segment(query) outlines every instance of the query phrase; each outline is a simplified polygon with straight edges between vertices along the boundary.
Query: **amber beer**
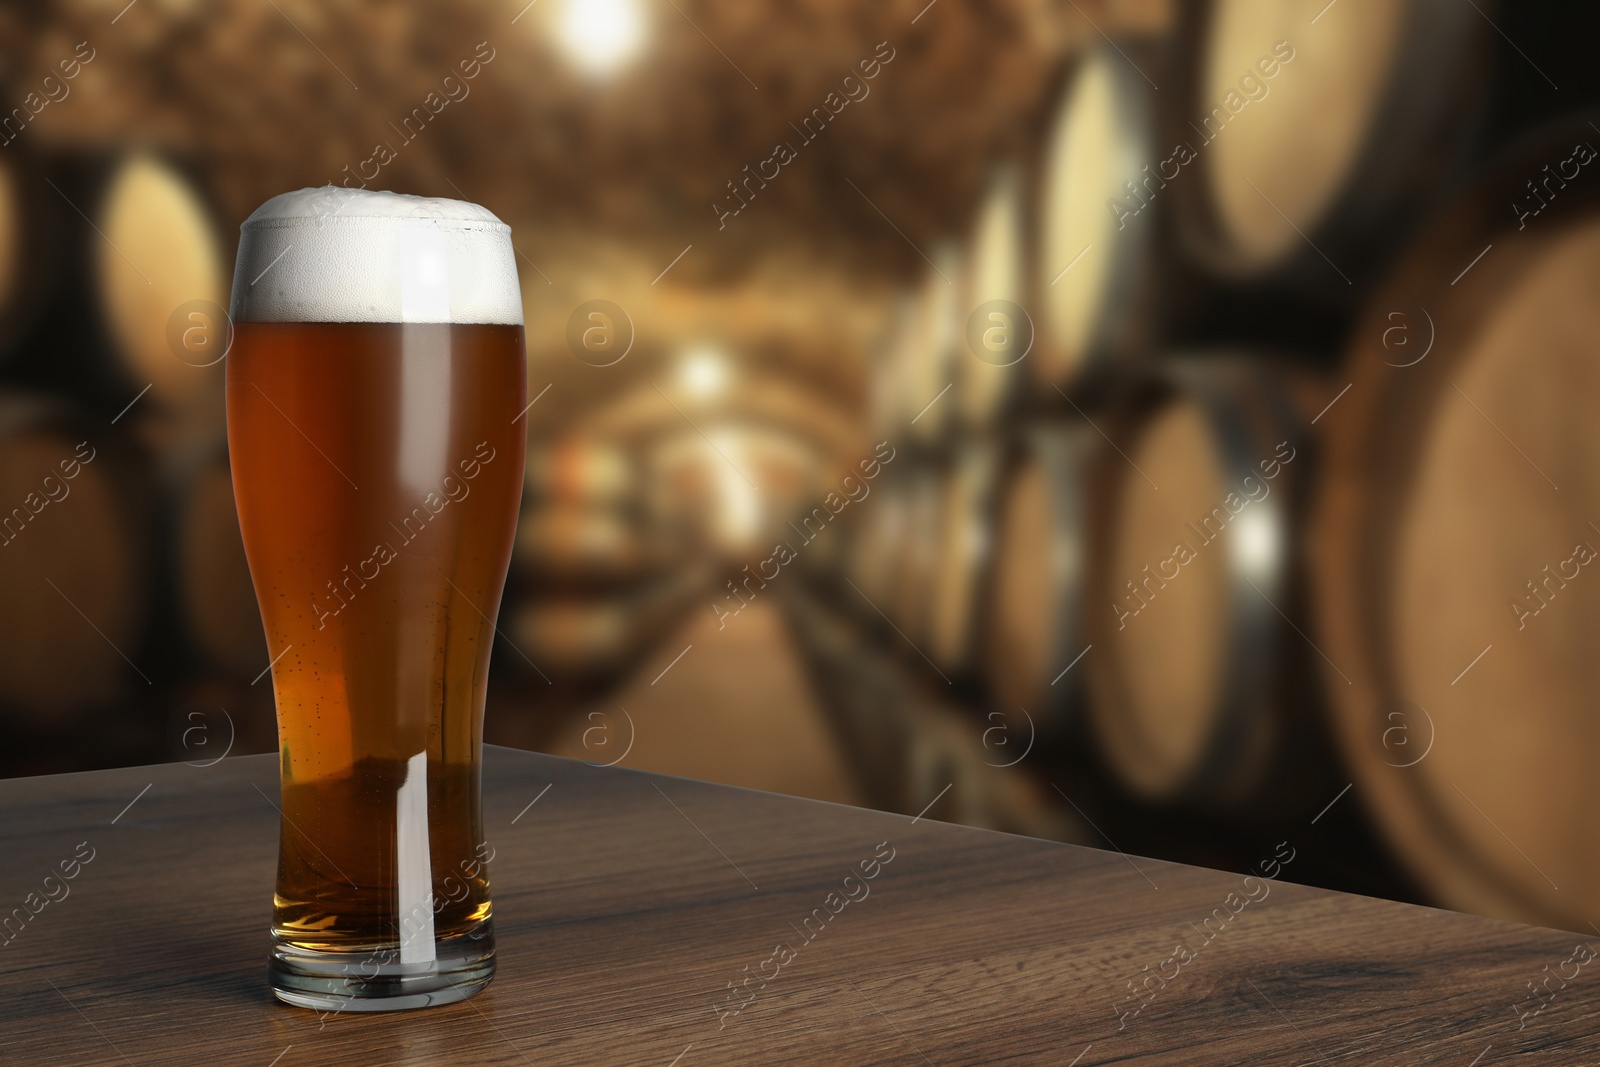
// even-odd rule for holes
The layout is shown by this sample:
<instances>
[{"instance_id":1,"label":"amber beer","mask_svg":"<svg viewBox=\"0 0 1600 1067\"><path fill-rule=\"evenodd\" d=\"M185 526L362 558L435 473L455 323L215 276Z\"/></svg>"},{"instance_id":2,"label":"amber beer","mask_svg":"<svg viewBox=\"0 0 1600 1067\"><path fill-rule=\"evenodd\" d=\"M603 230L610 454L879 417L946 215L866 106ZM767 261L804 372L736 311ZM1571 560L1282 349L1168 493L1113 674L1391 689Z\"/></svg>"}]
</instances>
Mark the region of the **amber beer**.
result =
<instances>
[{"instance_id":1,"label":"amber beer","mask_svg":"<svg viewBox=\"0 0 1600 1067\"><path fill-rule=\"evenodd\" d=\"M525 451L525 363L521 307L507 228L476 205L383 194L323 190L284 195L264 205L243 227L233 302L235 333L227 373L228 428L234 488L246 552L268 639L279 732L282 819L270 973L274 993L288 1003L334 1011L389 1010L462 999L487 985L495 969L488 859L479 806L480 756L487 669L518 509Z\"/></svg>"}]
</instances>

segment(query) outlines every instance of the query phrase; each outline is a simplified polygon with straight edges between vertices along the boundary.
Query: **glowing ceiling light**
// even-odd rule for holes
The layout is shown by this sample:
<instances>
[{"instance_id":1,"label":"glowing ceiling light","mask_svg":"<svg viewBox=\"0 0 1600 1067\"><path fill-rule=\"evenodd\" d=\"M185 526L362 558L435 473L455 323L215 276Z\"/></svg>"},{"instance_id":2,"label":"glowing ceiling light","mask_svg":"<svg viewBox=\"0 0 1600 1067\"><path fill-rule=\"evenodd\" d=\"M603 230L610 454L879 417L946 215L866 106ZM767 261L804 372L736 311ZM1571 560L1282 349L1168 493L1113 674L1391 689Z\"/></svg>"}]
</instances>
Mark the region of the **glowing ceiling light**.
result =
<instances>
[{"instance_id":1,"label":"glowing ceiling light","mask_svg":"<svg viewBox=\"0 0 1600 1067\"><path fill-rule=\"evenodd\" d=\"M702 347L692 350L685 358L679 370L680 382L685 391L698 399L711 399L721 394L726 389L728 378L728 366L725 356L720 350L710 347Z\"/></svg>"},{"instance_id":2,"label":"glowing ceiling light","mask_svg":"<svg viewBox=\"0 0 1600 1067\"><path fill-rule=\"evenodd\" d=\"M593 74L600 75L612 72L637 53L643 42L645 26L639 0L566 0L556 23L559 39L578 65Z\"/></svg>"},{"instance_id":3,"label":"glowing ceiling light","mask_svg":"<svg viewBox=\"0 0 1600 1067\"><path fill-rule=\"evenodd\" d=\"M1272 504L1254 503L1235 518L1231 535L1233 539L1232 554L1241 571L1255 582L1271 581L1277 570L1283 553L1281 518Z\"/></svg>"}]
</instances>

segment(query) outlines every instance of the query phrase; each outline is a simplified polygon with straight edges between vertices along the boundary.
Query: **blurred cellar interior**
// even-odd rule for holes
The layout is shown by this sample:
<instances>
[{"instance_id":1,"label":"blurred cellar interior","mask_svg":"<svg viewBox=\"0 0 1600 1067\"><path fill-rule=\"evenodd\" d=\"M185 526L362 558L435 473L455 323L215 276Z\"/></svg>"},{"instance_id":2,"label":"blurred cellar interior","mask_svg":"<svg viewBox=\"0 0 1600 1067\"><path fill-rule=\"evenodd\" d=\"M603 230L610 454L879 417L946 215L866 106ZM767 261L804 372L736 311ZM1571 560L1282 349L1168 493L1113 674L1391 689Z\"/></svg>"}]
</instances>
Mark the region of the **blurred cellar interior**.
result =
<instances>
[{"instance_id":1,"label":"blurred cellar interior","mask_svg":"<svg viewBox=\"0 0 1600 1067\"><path fill-rule=\"evenodd\" d=\"M301 186L348 182L485 203L514 227L527 317L530 456L512 573L501 609L485 736L496 743L1240 870L1292 843L1286 878L1576 929L1600 918L1600 820L1593 819L1600 580L1581 575L1600 541L1600 370L1593 356L1600 261L1592 17L1566 5L1480 1L817 0L781 5L645 0L238 2L68 0L9 4L0 15L0 507L0 701L8 776L273 750L275 735L266 649L234 517L222 408L227 291L239 220L267 196Z\"/></svg>"}]
</instances>

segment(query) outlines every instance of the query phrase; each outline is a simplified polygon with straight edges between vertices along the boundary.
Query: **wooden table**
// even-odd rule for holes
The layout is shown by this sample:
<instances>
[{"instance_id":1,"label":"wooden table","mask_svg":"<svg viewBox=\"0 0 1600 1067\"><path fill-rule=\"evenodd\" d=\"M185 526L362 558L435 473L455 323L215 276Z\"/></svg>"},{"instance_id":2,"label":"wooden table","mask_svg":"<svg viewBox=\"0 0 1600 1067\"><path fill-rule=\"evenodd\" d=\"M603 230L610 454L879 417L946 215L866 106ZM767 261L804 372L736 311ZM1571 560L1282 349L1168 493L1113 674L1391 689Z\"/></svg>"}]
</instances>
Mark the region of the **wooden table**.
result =
<instances>
[{"instance_id":1,"label":"wooden table","mask_svg":"<svg viewBox=\"0 0 1600 1067\"><path fill-rule=\"evenodd\" d=\"M0 948L0 1062L8 1064L619 1064L695 1067L700 1064L1451 1064L1600 1064L1600 968L1580 936L936 823L490 747L484 779L501 970L489 989L469 1002L401 1014L327 1016L276 1004L264 981L278 821L274 757L262 756L0 782L0 909L20 907L60 862L93 849L62 899L48 903ZM890 851L869 882L846 877ZM1317 848L1313 826L1281 852Z\"/></svg>"}]
</instances>

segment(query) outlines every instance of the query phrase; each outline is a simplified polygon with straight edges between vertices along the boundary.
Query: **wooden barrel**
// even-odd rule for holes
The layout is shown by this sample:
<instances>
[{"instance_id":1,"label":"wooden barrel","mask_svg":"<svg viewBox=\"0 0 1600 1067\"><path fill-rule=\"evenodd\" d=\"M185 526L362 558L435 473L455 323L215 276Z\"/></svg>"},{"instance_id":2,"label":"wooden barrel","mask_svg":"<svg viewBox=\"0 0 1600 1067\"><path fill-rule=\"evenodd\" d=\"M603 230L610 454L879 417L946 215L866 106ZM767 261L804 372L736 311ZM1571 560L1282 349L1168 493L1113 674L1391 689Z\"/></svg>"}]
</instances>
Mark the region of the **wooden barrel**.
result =
<instances>
[{"instance_id":1,"label":"wooden barrel","mask_svg":"<svg viewBox=\"0 0 1600 1067\"><path fill-rule=\"evenodd\" d=\"M177 596L191 647L198 653L204 668L245 679L256 679L271 660L241 536L225 444L214 449L193 469L182 473L179 488L176 543Z\"/></svg>"},{"instance_id":2,"label":"wooden barrel","mask_svg":"<svg viewBox=\"0 0 1600 1067\"><path fill-rule=\"evenodd\" d=\"M908 652L920 662L930 637L929 613L938 562L941 497L941 476L939 467L924 463L905 472L906 509L903 532L894 549L890 604L886 609L895 626L912 647Z\"/></svg>"},{"instance_id":3,"label":"wooden barrel","mask_svg":"<svg viewBox=\"0 0 1600 1067\"><path fill-rule=\"evenodd\" d=\"M1497 169L1446 209L1371 302L1348 353L1349 392L1318 425L1326 438L1326 475L1313 528L1319 622L1337 733L1362 798L1400 858L1441 905L1584 930L1600 901L1600 829L1587 783L1600 750L1595 701L1600 685L1595 619L1600 618L1600 579L1591 563L1600 547L1600 361L1595 357L1600 313L1600 138L1592 114L1519 145Z\"/></svg>"},{"instance_id":4,"label":"wooden barrel","mask_svg":"<svg viewBox=\"0 0 1600 1067\"><path fill-rule=\"evenodd\" d=\"M1269 799L1279 811L1290 808L1313 779L1301 769L1322 747L1308 703L1316 678L1308 666L1298 552L1299 518L1314 459L1306 431L1323 391L1258 361L1215 355L1157 365L1128 383L1102 423L1110 441L1097 457L1086 615L1088 643L1094 647L1082 663L1091 692L1089 722L1107 767L1129 791L1149 800L1227 805Z\"/></svg>"},{"instance_id":5,"label":"wooden barrel","mask_svg":"<svg viewBox=\"0 0 1600 1067\"><path fill-rule=\"evenodd\" d=\"M916 296L915 312L898 367L903 394L900 406L904 423L898 434L924 446L936 446L956 419L956 404L951 397L963 324L960 296L964 262L953 242L942 242L932 250L932 260Z\"/></svg>"},{"instance_id":6,"label":"wooden barrel","mask_svg":"<svg viewBox=\"0 0 1600 1067\"><path fill-rule=\"evenodd\" d=\"M0 318L10 311L15 303L17 286L23 273L25 250L23 230L22 193L17 165L9 157L0 162L0 310Z\"/></svg>"},{"instance_id":7,"label":"wooden barrel","mask_svg":"<svg viewBox=\"0 0 1600 1067\"><path fill-rule=\"evenodd\" d=\"M526 491L533 502L553 501L568 503L614 504L631 502L637 498L640 475L632 455L618 443L581 437L572 437L553 443L541 443L530 446L525 469Z\"/></svg>"},{"instance_id":8,"label":"wooden barrel","mask_svg":"<svg viewBox=\"0 0 1600 1067\"><path fill-rule=\"evenodd\" d=\"M1054 792L1015 762L1008 767L997 734L977 737L969 719L930 695L930 691L904 664L871 650L860 629L799 588L791 587L782 595L794 637L865 803L881 809L970 824L1041 838L1079 842L1089 841L1087 831L1057 809Z\"/></svg>"},{"instance_id":9,"label":"wooden barrel","mask_svg":"<svg viewBox=\"0 0 1600 1067\"><path fill-rule=\"evenodd\" d=\"M992 585L983 642L984 672L996 702L1008 713L1022 708L1044 732L1062 735L1079 703L1081 664L1075 663L1084 651L1082 604L1087 558L1087 464L1098 435L1083 421L1033 426L1024 436L1020 452L1003 477L999 491Z\"/></svg>"},{"instance_id":10,"label":"wooden barrel","mask_svg":"<svg viewBox=\"0 0 1600 1067\"><path fill-rule=\"evenodd\" d=\"M529 451L524 502L511 558L514 580L538 589L578 591L638 585L659 574L679 556L679 537L646 508L646 484L633 453L616 442L577 436L559 442L533 445Z\"/></svg>"},{"instance_id":11,"label":"wooden barrel","mask_svg":"<svg viewBox=\"0 0 1600 1067\"><path fill-rule=\"evenodd\" d=\"M1013 163L997 166L973 224L961 307L953 391L958 424L966 430L983 433L997 426L1021 402L1027 371L1020 364L1033 352L1036 324L1027 307L1026 279L1030 231L1024 215L1026 192L1022 169Z\"/></svg>"},{"instance_id":12,"label":"wooden barrel","mask_svg":"<svg viewBox=\"0 0 1600 1067\"><path fill-rule=\"evenodd\" d=\"M499 661L527 668L531 667L550 679L585 679L621 673L633 665L634 658L679 620L698 595L709 605L718 599L716 591L706 591L710 581L702 568L687 568L630 591L550 592L519 590L510 611L505 636L515 648Z\"/></svg>"},{"instance_id":13,"label":"wooden barrel","mask_svg":"<svg viewBox=\"0 0 1600 1067\"><path fill-rule=\"evenodd\" d=\"M937 519L936 552L928 608L928 654L944 673L954 678L968 676L977 670L990 576L994 561L994 536L996 497L1002 460L1002 448L994 442L968 442L955 451L944 476Z\"/></svg>"},{"instance_id":14,"label":"wooden barrel","mask_svg":"<svg viewBox=\"0 0 1600 1067\"><path fill-rule=\"evenodd\" d=\"M526 508L519 522L513 550L513 564L518 574L540 582L567 585L589 585L638 581L656 572L671 559L667 546L651 539L638 515L620 508L592 504L566 503L535 505Z\"/></svg>"},{"instance_id":15,"label":"wooden barrel","mask_svg":"<svg viewBox=\"0 0 1600 1067\"><path fill-rule=\"evenodd\" d=\"M1482 47L1491 28L1483 12L1449 0L1342 0L1335 4L1288 5L1272 0L1210 0L1185 6L1170 91L1160 94L1175 103L1165 122L1159 196L1172 198L1183 243L1204 266L1225 276L1298 284L1346 301L1362 271L1416 215L1424 198L1444 188L1467 147L1481 96Z\"/></svg>"},{"instance_id":16,"label":"wooden barrel","mask_svg":"<svg viewBox=\"0 0 1600 1067\"><path fill-rule=\"evenodd\" d=\"M135 386L141 378L150 382L155 399L179 407L214 396L219 382L224 341L218 339L217 324L200 309L183 314L177 354L169 329L170 318L180 307L198 300L225 307L230 273L211 210L191 178L158 157L135 153L120 162L109 177L100 208L106 243L116 248L99 248L96 274L103 297L110 337Z\"/></svg>"},{"instance_id":17,"label":"wooden barrel","mask_svg":"<svg viewBox=\"0 0 1600 1067\"><path fill-rule=\"evenodd\" d=\"M0 598L0 709L34 726L66 726L87 709L114 700L119 693L149 684L155 669L145 657L152 590L149 578L152 546L149 480L114 434L53 402L8 393L0 398Z\"/></svg>"},{"instance_id":18,"label":"wooden barrel","mask_svg":"<svg viewBox=\"0 0 1600 1067\"><path fill-rule=\"evenodd\" d=\"M582 675L617 669L636 645L638 621L633 618L632 605L625 599L570 596L541 598L520 606L512 617L509 639L529 657L536 668L554 676Z\"/></svg>"},{"instance_id":19,"label":"wooden barrel","mask_svg":"<svg viewBox=\"0 0 1600 1067\"><path fill-rule=\"evenodd\" d=\"M903 479L893 470L881 478L860 518L863 527L850 549L849 576L861 601L857 614L873 627L882 624L890 607L896 566L909 515L908 500Z\"/></svg>"},{"instance_id":20,"label":"wooden barrel","mask_svg":"<svg viewBox=\"0 0 1600 1067\"><path fill-rule=\"evenodd\" d=\"M213 211L195 176L171 161L147 152L120 154L65 154L48 157L41 166L50 183L30 204L52 253L40 268L41 301L15 357L6 364L7 376L26 384L69 390L108 417L116 415L148 386L139 415L151 407L212 420L213 428L221 426L223 359L227 343L228 243L218 232Z\"/></svg>"},{"instance_id":21,"label":"wooden barrel","mask_svg":"<svg viewBox=\"0 0 1600 1067\"><path fill-rule=\"evenodd\" d=\"M828 585L841 586L847 591L843 578L851 569L855 543L863 534L864 519L856 508L856 503L866 504L873 496L870 485L867 496L849 506L839 516L816 532L811 527L801 526L797 535L784 541L797 551L800 565L809 576ZM821 484L828 486L820 492L837 492L838 478Z\"/></svg>"},{"instance_id":22,"label":"wooden barrel","mask_svg":"<svg viewBox=\"0 0 1600 1067\"><path fill-rule=\"evenodd\" d=\"M1152 285L1151 255L1158 209L1113 211L1111 204L1138 204L1133 191L1145 181L1145 166L1155 164L1152 87L1132 62L1110 46L1090 49L1071 70L1048 128L1037 189L1037 241L1031 282L1038 340L1027 362L1040 386L1067 389L1087 371L1134 352L1146 341Z\"/></svg>"},{"instance_id":23,"label":"wooden barrel","mask_svg":"<svg viewBox=\"0 0 1600 1067\"><path fill-rule=\"evenodd\" d=\"M905 421L902 410L906 392L903 382L915 315L916 301L914 290L906 288L896 294L882 332L873 348L868 387L868 422L875 436L901 438Z\"/></svg>"}]
</instances>

